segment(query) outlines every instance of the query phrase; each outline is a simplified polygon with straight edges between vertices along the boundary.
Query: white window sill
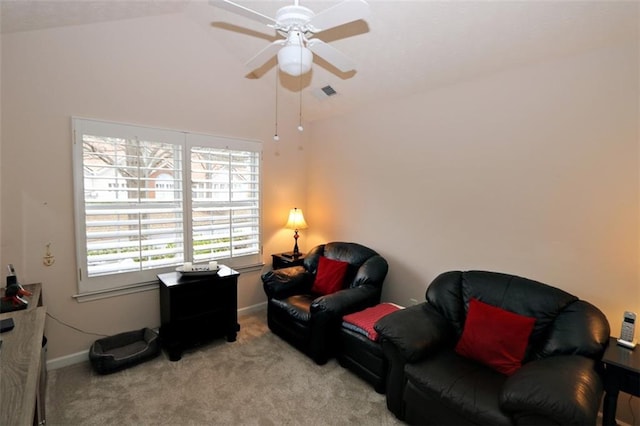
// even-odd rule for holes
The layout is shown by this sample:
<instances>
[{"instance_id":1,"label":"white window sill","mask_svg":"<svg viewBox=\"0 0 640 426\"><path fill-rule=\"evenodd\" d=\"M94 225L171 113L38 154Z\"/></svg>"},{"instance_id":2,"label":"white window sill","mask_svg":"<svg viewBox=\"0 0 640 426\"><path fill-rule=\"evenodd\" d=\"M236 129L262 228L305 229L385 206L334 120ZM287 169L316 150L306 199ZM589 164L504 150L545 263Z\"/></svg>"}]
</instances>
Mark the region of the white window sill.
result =
<instances>
[{"instance_id":1,"label":"white window sill","mask_svg":"<svg viewBox=\"0 0 640 426\"><path fill-rule=\"evenodd\" d=\"M159 285L158 280L150 282L141 283L119 288L101 290L92 292L87 292L80 294L73 295L77 302L81 303L104 299L113 297L117 297L129 294L142 292L146 291L157 290ZM264 264L258 264L242 267L232 268L241 273L257 271L263 269Z\"/></svg>"}]
</instances>

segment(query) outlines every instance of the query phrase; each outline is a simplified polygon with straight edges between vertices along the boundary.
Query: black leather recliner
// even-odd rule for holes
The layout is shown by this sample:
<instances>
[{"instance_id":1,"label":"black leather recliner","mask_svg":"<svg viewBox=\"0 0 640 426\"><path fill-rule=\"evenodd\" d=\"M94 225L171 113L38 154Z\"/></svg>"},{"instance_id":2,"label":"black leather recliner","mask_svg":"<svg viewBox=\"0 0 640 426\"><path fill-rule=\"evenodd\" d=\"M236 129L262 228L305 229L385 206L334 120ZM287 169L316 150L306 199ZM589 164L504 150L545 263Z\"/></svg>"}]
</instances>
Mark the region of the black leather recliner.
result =
<instances>
[{"instance_id":1,"label":"black leather recliner","mask_svg":"<svg viewBox=\"0 0 640 426\"><path fill-rule=\"evenodd\" d=\"M399 418L410 424L462 425L466 424L517 425L595 425L603 388L602 380L598 372L600 359L608 342L610 329L607 319L599 309L561 290L538 282L507 274L478 271L452 271L439 275L426 290L426 302L389 314L374 325L382 340L383 351L389 362L387 382L387 407ZM471 298L522 315L535 318L522 367L509 377L482 364L459 355L454 348L462 334Z\"/></svg>"},{"instance_id":2,"label":"black leather recliner","mask_svg":"<svg viewBox=\"0 0 640 426\"><path fill-rule=\"evenodd\" d=\"M317 246L306 255L303 266L296 266L270 271L262 275L263 287L268 299L267 315L269 329L308 355L318 364L324 364L334 355L338 344L338 336L343 316L380 303L382 286L388 270L388 265L385 259L371 249L356 243L342 242L332 242ZM328 295L312 294L311 289L317 272L320 256L349 263L345 276L343 289Z\"/></svg>"}]
</instances>

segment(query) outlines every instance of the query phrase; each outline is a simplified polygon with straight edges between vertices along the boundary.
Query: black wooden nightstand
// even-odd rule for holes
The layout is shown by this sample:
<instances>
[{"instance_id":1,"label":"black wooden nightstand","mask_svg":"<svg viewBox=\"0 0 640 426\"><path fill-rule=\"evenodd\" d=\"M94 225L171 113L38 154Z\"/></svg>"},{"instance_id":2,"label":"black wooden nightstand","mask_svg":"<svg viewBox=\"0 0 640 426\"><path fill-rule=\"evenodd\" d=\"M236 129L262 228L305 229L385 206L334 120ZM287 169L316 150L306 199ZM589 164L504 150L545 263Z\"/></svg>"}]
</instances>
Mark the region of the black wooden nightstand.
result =
<instances>
[{"instance_id":1,"label":"black wooden nightstand","mask_svg":"<svg viewBox=\"0 0 640 426\"><path fill-rule=\"evenodd\" d=\"M603 426L616 425L615 419L617 400L619 392L622 391L635 396L640 396L640 348L636 347L634 351L617 345L616 338L611 337L607 348L603 356L602 360L605 370L605 396L603 406Z\"/></svg>"},{"instance_id":2,"label":"black wooden nightstand","mask_svg":"<svg viewBox=\"0 0 640 426\"><path fill-rule=\"evenodd\" d=\"M294 257L289 253L280 253L278 254L272 254L272 267L274 270L289 267L295 266L299 266L303 265L305 254L302 253L298 256Z\"/></svg>"},{"instance_id":3,"label":"black wooden nightstand","mask_svg":"<svg viewBox=\"0 0 640 426\"><path fill-rule=\"evenodd\" d=\"M171 272L158 275L161 324L160 331L160 337L163 346L168 354L170 361L176 361L180 359L184 350L188 348L205 342L216 337L225 336L228 342L235 341L240 327L237 321L237 281L240 274L236 271L222 265L217 273L206 275L193 275Z\"/></svg>"}]
</instances>

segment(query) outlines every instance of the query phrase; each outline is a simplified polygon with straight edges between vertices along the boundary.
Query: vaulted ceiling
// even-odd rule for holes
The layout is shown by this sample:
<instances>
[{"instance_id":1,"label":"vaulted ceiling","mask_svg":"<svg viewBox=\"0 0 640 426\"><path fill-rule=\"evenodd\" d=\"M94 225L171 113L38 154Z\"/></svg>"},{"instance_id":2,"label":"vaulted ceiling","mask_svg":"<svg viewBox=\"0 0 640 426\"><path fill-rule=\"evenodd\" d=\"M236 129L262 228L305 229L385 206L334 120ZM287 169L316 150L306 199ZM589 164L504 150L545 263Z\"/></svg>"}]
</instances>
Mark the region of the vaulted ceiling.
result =
<instances>
[{"instance_id":1,"label":"vaulted ceiling","mask_svg":"<svg viewBox=\"0 0 640 426\"><path fill-rule=\"evenodd\" d=\"M395 98L507 69L579 53L617 43L639 42L640 3L629 1L488 1L392 1L370 0L371 16L367 21L359 21L317 34L319 38L330 43L358 63L356 72L342 73L316 58L312 73L303 80L305 91L311 94L318 93L321 86L330 85L338 92L337 96L325 99L308 96L308 114L317 118L375 100ZM1 0L0 5L0 32L4 34L165 14L181 14L209 31L229 48L242 64L274 39L274 32L265 26L244 17L210 5L204 0L85 0L61 1ZM293 0L235 1L273 17L278 8L288 4L293 4ZM318 12L339 2L337 1L300 0L301 4ZM276 65L274 60L254 73L247 69L247 78L261 78ZM299 82L284 79L283 84L293 90L300 87Z\"/></svg>"}]
</instances>

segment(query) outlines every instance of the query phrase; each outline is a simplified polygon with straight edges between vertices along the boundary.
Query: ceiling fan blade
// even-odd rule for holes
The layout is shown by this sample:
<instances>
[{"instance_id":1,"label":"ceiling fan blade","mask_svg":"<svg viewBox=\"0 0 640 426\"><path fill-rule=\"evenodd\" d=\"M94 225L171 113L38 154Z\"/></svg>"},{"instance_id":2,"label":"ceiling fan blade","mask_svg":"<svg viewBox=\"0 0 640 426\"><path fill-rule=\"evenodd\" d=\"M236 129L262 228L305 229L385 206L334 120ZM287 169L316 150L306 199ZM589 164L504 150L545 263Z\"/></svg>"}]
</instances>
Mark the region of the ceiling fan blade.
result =
<instances>
[{"instance_id":1,"label":"ceiling fan blade","mask_svg":"<svg viewBox=\"0 0 640 426\"><path fill-rule=\"evenodd\" d=\"M251 9L236 3L229 0L209 0L209 4L213 6L221 8L257 21L268 25L272 25L276 24L276 20L270 17Z\"/></svg>"},{"instance_id":2,"label":"ceiling fan blade","mask_svg":"<svg viewBox=\"0 0 640 426\"><path fill-rule=\"evenodd\" d=\"M307 46L311 51L344 73L355 69L355 62L353 61L338 50L326 43L318 39L312 39L308 41Z\"/></svg>"},{"instance_id":3,"label":"ceiling fan blade","mask_svg":"<svg viewBox=\"0 0 640 426\"><path fill-rule=\"evenodd\" d=\"M368 3L364 0L346 0L318 13L309 21L308 26L313 28L315 33L322 31L354 21L367 18L371 12Z\"/></svg>"},{"instance_id":4,"label":"ceiling fan blade","mask_svg":"<svg viewBox=\"0 0 640 426\"><path fill-rule=\"evenodd\" d=\"M274 42L270 44L259 52L245 64L247 67L253 70L259 67L268 61L272 57L277 54L280 49L287 41L281 39Z\"/></svg>"}]
</instances>

